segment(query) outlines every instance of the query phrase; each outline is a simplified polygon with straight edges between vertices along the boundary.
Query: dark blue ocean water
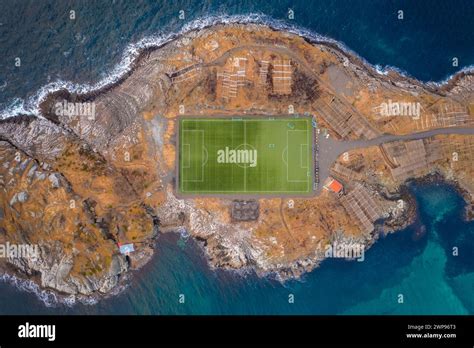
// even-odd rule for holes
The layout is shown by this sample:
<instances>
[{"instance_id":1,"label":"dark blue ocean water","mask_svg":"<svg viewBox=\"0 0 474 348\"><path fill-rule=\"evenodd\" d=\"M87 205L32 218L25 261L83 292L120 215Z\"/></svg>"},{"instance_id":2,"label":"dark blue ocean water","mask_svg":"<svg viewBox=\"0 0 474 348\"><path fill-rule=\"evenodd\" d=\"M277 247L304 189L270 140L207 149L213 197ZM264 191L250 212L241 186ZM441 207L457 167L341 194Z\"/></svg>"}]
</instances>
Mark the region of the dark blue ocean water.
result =
<instances>
[{"instance_id":1,"label":"dark blue ocean water","mask_svg":"<svg viewBox=\"0 0 474 348\"><path fill-rule=\"evenodd\" d=\"M147 37L179 32L185 26L192 27L227 16L239 16L242 20L250 14L260 14L260 21L294 26L338 40L374 65L396 67L423 81L440 81L463 68L474 64L474 32L471 27L474 16L474 2L469 0L305 0L286 1L282 0L242 0L238 1L180 0L167 1L159 0L0 0L0 110L32 110L35 95L42 86L58 81L93 84L117 72L127 47ZM288 9L294 10L294 20L288 20ZM403 10L404 20L398 20L398 10ZM21 67L15 67L15 58L21 58ZM180 20L178 16L181 10L185 13L185 20ZM455 56L460 64L453 68L452 61ZM71 10L75 11L75 19L71 20L69 16Z\"/></svg>"},{"instance_id":2,"label":"dark blue ocean water","mask_svg":"<svg viewBox=\"0 0 474 348\"><path fill-rule=\"evenodd\" d=\"M474 16L474 1L403 0L251 1L130 1L64 0L50 1L0 0L0 109L32 109L35 105L24 105L26 100L33 101L41 86L57 81L94 84L119 71L124 62L124 53L135 43L148 37L176 33L184 27L237 15L242 21L247 15L257 13L259 20L279 25L284 23L338 40L372 64L383 66L394 66L423 81L438 81L474 63L474 32L471 27ZM35 294L19 290L4 282L0 282L0 300L0 313L81 313L121 314L128 313L155 314L287 314L373 314L461 314L474 313L474 224L463 222L461 216L464 204L460 196L448 185L430 185L412 186L420 208L419 221L412 227L381 239L367 252L365 262L327 261L300 281L292 281L283 285L269 279L259 279L253 275L242 277L230 272L210 270L203 256L192 240L184 240L177 235L160 236L156 257L138 274L134 276L130 287L119 295L92 306L78 304L71 308L63 306L47 309ZM416 239L416 231L425 224L427 233L420 239ZM294 21L284 20L290 7L295 13ZM185 10L186 21L178 20L179 10ZM186 296L186 304L178 304L179 293ZM459 67L452 67L452 57L459 57ZM295 294L295 304L288 304L289 293ZM397 12L404 10L404 21L397 20ZM69 10L76 11L76 20L69 20ZM21 57L21 67L15 67L15 57ZM459 247L459 256L451 255L454 246ZM404 295L404 304L397 303L399 293Z\"/></svg>"}]
</instances>

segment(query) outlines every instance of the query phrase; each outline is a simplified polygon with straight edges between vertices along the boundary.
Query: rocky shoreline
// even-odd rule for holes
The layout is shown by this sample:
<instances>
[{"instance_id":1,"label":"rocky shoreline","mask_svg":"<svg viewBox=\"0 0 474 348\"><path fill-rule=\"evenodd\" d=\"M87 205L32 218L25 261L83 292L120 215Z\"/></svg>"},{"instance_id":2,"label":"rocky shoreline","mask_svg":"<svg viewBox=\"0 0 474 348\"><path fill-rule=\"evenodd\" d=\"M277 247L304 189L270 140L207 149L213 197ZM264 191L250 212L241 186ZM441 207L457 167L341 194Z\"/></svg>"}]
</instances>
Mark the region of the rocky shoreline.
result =
<instances>
[{"instance_id":1,"label":"rocky shoreline","mask_svg":"<svg viewBox=\"0 0 474 348\"><path fill-rule=\"evenodd\" d=\"M392 232L407 226L416 216L412 201L401 188L404 181L392 179L389 166L374 147L366 156L353 152L358 162L351 165L356 179L335 176L344 183L348 194L361 190L368 193L381 208L374 221L384 221L384 228L367 231L352 222L347 206L342 205L340 197L327 192L315 197L294 199L295 208L287 209L288 198L259 199L260 216L256 221L234 222L229 215L232 199L210 197L180 198L175 197L176 121L177 115L242 115L255 108L261 114L282 115L292 102L296 113L310 112L319 115L321 106L335 96L341 100L341 105L356 113L371 132L385 134L390 123L373 119L370 109L361 107L374 96L431 99L463 106L471 97L472 73L461 72L441 86L427 85L394 72L380 74L359 57L344 51L336 44L315 41L257 24L230 24L205 27L189 32L155 47L148 47L139 53L128 71L114 82L84 94L61 90L48 94L39 106L43 119L26 114L0 121L0 154L4 164L0 172L3 189L0 226L0 241L39 244L42 251L40 260L8 259L2 267L8 274L14 269L26 279L32 279L42 287L70 296L103 297L124 284L130 271L139 269L153 257L157 234L185 228L192 237L201 242L212 267L255 271L259 276L273 276L282 281L299 277L317 267L326 256L316 245L331 243L363 244L368 248L377 240L378 234ZM259 80L260 64L266 60L289 59L292 63L292 74L303 81L312 81L313 86L295 86L286 94L275 93L270 85L261 86L272 79ZM243 56L255 66L246 70L246 82L237 99L228 99L220 84L219 76L232 67L233 58ZM64 101L68 103L94 103L96 115L92 118L57 115L56 104ZM330 119L323 117L317 121L335 138L359 139L364 137L354 128L346 135L338 134ZM399 195L409 206L397 210L395 202L376 191L387 186L392 195ZM119 245L133 243L136 251L129 255L119 253ZM416 130L419 124L405 122L401 134ZM470 201L471 195L465 190L463 196ZM374 179L376 171L382 172L381 178ZM346 81L344 88L339 87L341 79Z\"/></svg>"},{"instance_id":2,"label":"rocky shoreline","mask_svg":"<svg viewBox=\"0 0 474 348\"><path fill-rule=\"evenodd\" d=\"M113 89L123 83L127 78L133 74L136 69L147 56L152 52L158 50L183 37L206 30L221 26L232 25L238 26L243 25L268 28L275 32L280 32L284 33L285 29L280 28L270 23L261 24L257 21L242 22L236 21L229 24L210 23L198 28L195 28L183 33L173 35L162 43L154 44L139 49L138 53L132 60L128 68L120 75L111 82L107 83L96 89L92 89L84 93L71 92L66 87L47 93L43 99L39 101L40 116L49 117L53 123L57 116L48 111L50 108L50 103L58 99L67 99L73 101L84 102L93 101L97 96ZM376 68L355 53L339 44L328 39L324 40L308 36L302 36L306 42L312 45L319 45L328 47L341 55L341 61L347 58L352 65L358 69L363 69L374 78L382 79L387 78L393 83L402 82L409 82L412 88L420 87L429 89L432 93L441 93L448 92L455 87L465 78L474 76L474 69L462 70L454 74L445 80L435 83L432 82L424 83L414 78L402 74L398 71L394 70L389 70L384 74L378 72ZM0 123L17 118L35 116L30 114L19 114L5 119L0 119Z\"/></svg>"}]
</instances>

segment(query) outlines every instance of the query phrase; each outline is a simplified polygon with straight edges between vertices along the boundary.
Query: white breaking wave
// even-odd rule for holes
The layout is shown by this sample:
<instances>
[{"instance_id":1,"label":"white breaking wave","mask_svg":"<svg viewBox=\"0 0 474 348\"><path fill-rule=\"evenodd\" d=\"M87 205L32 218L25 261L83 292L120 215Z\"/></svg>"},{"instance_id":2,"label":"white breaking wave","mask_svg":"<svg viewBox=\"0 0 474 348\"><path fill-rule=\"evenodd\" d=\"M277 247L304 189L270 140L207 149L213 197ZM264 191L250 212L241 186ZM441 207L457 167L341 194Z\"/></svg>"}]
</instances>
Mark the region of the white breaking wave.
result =
<instances>
[{"instance_id":1,"label":"white breaking wave","mask_svg":"<svg viewBox=\"0 0 474 348\"><path fill-rule=\"evenodd\" d=\"M411 78L417 80L417 79L413 77L407 72L406 71L396 67L388 65L383 67L381 65L377 64L374 66L364 60L365 64L369 65L369 67L372 67L378 74L382 75L387 76L389 72L393 71L399 74L400 75Z\"/></svg>"},{"instance_id":2,"label":"white breaking wave","mask_svg":"<svg viewBox=\"0 0 474 348\"><path fill-rule=\"evenodd\" d=\"M426 84L435 87L440 87L448 83L452 78L461 73L473 73L474 71L474 65L470 65L465 67L464 67L460 70L457 72L450 75L445 79L441 81L437 82L433 81L426 82Z\"/></svg>"},{"instance_id":3,"label":"white breaking wave","mask_svg":"<svg viewBox=\"0 0 474 348\"><path fill-rule=\"evenodd\" d=\"M0 280L14 286L21 291L35 294L47 307L53 307L59 303L58 298L54 292L48 290L44 290L40 288L40 286L31 280L21 279L9 274L0 274Z\"/></svg>"},{"instance_id":4,"label":"white breaking wave","mask_svg":"<svg viewBox=\"0 0 474 348\"><path fill-rule=\"evenodd\" d=\"M16 288L20 291L34 294L46 307L56 307L59 305L64 305L68 307L72 307L78 303L85 305L93 305L97 304L99 300L98 296L72 295L65 296L63 295L58 295L55 291L42 289L38 284L31 280L19 278L13 275L4 273L0 275L0 282L4 282ZM113 296L117 295L126 289L129 286L126 284L121 284L108 295Z\"/></svg>"},{"instance_id":5,"label":"white breaking wave","mask_svg":"<svg viewBox=\"0 0 474 348\"><path fill-rule=\"evenodd\" d=\"M128 45L123 54L121 60L105 78L93 84L79 84L69 81L59 80L45 85L39 89L37 93L28 99L14 98L8 107L0 111L0 120L24 114L33 115L37 117L42 117L39 108L40 103L45 99L47 95L53 92L65 89L72 93L82 94L99 90L116 82L129 72L135 60L144 49L157 48L189 32L203 29L217 24L257 24L295 34L314 42L329 43L335 45L348 54L355 56L379 74L387 75L389 71L395 71L404 76L412 78L408 73L397 68L389 66L372 65L343 43L298 26L289 24L282 20L278 20L261 13L253 13L246 15L217 15L196 19L184 25L178 32L165 34L161 33L147 37L135 43ZM432 86L440 86L444 84L457 74L461 72L474 72L474 66L468 66L444 80L439 82L427 82Z\"/></svg>"},{"instance_id":6,"label":"white breaking wave","mask_svg":"<svg viewBox=\"0 0 474 348\"><path fill-rule=\"evenodd\" d=\"M79 84L69 81L59 80L47 84L40 88L37 93L27 99L14 98L10 105L0 112L0 119L5 119L23 114L27 114L41 117L39 106L42 101L46 98L48 94L64 89L66 89L72 93L78 93L82 94L98 90L104 87L114 83L130 71L134 61L144 49L159 47L190 31L199 30L216 24L235 23L262 23L262 15L256 14L252 14L247 16L231 16L209 17L198 19L184 25L178 33L160 34L149 36L133 44L128 45L123 54L120 63L103 79L93 84Z\"/></svg>"}]
</instances>

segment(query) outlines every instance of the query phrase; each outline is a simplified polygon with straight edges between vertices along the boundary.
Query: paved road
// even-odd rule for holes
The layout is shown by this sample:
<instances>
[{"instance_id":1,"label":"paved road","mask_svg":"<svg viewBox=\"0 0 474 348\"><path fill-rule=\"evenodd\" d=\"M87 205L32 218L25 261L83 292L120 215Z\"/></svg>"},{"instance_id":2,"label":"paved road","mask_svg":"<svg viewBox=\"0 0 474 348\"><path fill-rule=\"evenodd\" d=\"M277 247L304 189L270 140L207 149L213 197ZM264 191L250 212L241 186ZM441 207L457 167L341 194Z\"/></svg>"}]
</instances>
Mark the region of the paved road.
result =
<instances>
[{"instance_id":1,"label":"paved road","mask_svg":"<svg viewBox=\"0 0 474 348\"><path fill-rule=\"evenodd\" d=\"M377 146L384 143L400 140L412 140L421 139L437 135L448 134L459 134L474 135L474 128L443 128L405 135L391 135L387 134L370 140L365 140L343 141L331 138L319 137L319 156L317 165L319 172L319 188L316 190L318 194L322 188L322 184L329 175L329 170L338 157L343 153L351 150L373 146ZM230 49L214 60L207 63L200 63L184 69L179 74L196 67L203 67L222 66L231 57L240 51L245 50L264 50L288 56L299 64L300 69L314 77L318 82L322 86L331 94L336 95L349 106L354 113L359 113L351 104L346 101L344 97L337 93L315 73L309 65L296 54L285 46L262 44L250 44L236 47Z\"/></svg>"},{"instance_id":2,"label":"paved road","mask_svg":"<svg viewBox=\"0 0 474 348\"><path fill-rule=\"evenodd\" d=\"M427 138L432 136L445 134L474 135L474 128L442 128L406 135L392 135L388 134L369 140L359 140L347 141L330 138L326 138L320 134L319 139L319 158L317 163L319 170L319 186L317 190L318 194L321 190L324 182L329 175L330 168L339 156L344 152L356 149L380 145L384 143L401 140L415 140Z\"/></svg>"}]
</instances>

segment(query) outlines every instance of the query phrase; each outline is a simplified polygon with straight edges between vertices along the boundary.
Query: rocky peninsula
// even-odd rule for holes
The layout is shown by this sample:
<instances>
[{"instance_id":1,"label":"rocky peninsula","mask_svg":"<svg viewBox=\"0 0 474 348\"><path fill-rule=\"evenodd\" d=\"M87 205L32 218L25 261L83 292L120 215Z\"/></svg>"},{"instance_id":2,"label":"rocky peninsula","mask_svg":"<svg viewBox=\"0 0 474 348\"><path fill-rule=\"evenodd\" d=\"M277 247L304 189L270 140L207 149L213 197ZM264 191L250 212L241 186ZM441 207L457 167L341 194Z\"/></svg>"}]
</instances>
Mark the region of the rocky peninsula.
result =
<instances>
[{"instance_id":1,"label":"rocky peninsula","mask_svg":"<svg viewBox=\"0 0 474 348\"><path fill-rule=\"evenodd\" d=\"M101 295L110 293L130 271L138 269L150 260L156 247L158 234L184 230L202 243L211 266L229 269L250 269L263 276L271 274L282 280L294 278L317 267L326 256L323 245L347 243L370 246L381 233L393 232L409 224L415 214L415 207L402 188L408 180L436 174L456 183L470 204L474 200L474 75L462 72L442 85L424 84L393 71L382 75L361 59L344 51L335 44L311 41L297 35L254 24L230 24L214 26L187 33L161 46L144 50L135 61L131 70L115 83L83 95L63 90L50 93L40 104L41 117L22 115L0 121L0 243L32 244L40 246L39 257L0 259L0 270L35 281L43 288L67 295ZM214 196L180 197L176 193L177 119L180 115L213 117L263 115L277 116L290 114L313 115L316 126L316 189L312 197L253 197L249 200ZM120 245L134 244L134 252L121 253ZM343 188L335 189L334 180Z\"/></svg>"}]
</instances>

